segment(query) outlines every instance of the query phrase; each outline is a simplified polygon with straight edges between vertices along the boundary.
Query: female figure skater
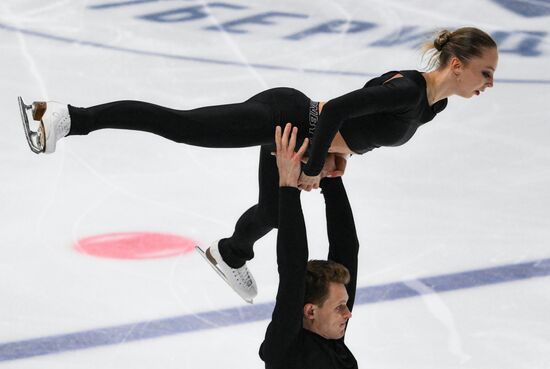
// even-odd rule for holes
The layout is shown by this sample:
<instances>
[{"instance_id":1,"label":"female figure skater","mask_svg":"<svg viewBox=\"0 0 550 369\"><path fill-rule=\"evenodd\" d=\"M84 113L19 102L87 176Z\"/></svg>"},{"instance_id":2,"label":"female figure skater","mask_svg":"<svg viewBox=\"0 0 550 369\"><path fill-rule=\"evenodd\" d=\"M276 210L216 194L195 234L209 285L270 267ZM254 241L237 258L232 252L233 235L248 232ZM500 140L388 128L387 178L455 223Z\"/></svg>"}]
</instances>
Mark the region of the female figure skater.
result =
<instances>
[{"instance_id":1,"label":"female figure skater","mask_svg":"<svg viewBox=\"0 0 550 369\"><path fill-rule=\"evenodd\" d=\"M36 102L27 107L20 99L21 111L28 142L34 152L52 153L59 138L72 135L84 135L102 128L132 129L150 132L177 142L206 147L232 148L261 145L259 165L259 201L241 216L231 237L214 242L204 255L222 276L241 297L250 302L257 292L256 284L246 265L246 261L253 259L253 243L278 225L278 176L275 158L270 153L274 151L273 128L289 122L298 127L298 146L308 136L310 143L298 187L307 191L318 187L322 174L335 176L344 174L347 157L351 154L362 154L380 146L398 146L407 142L421 125L430 121L447 106L447 97L454 95L470 98L493 86L493 76L497 66L498 54L496 43L488 34L476 28L465 27L452 31L442 31L427 46L428 52L433 53L430 63L431 71L422 73L415 70L390 71L367 82L364 87L323 103L314 102L298 90L287 88L273 88L260 93L242 103L205 107L192 110L176 110L137 101L119 101L87 108L82 108L50 102ZM30 131L26 112L32 110L32 119L40 121L38 132Z\"/></svg>"}]
</instances>

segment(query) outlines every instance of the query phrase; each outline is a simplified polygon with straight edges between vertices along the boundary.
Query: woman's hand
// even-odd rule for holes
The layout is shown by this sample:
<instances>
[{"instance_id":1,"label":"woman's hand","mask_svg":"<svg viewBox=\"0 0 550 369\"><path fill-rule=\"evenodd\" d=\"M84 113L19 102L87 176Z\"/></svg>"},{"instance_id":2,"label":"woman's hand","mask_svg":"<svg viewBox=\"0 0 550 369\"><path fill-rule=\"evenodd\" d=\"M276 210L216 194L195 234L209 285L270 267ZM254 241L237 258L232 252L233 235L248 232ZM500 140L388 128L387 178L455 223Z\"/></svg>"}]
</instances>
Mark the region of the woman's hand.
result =
<instances>
[{"instance_id":1,"label":"woman's hand","mask_svg":"<svg viewBox=\"0 0 550 369\"><path fill-rule=\"evenodd\" d=\"M276 158L279 174L279 186L299 187L298 182L301 172L301 161L308 145L308 139L306 138L297 153L294 151L296 144L297 131L298 131L297 127L292 128L291 123L287 123L283 132L281 134L281 127L277 125L275 132L276 154Z\"/></svg>"},{"instance_id":2,"label":"woman's hand","mask_svg":"<svg viewBox=\"0 0 550 369\"><path fill-rule=\"evenodd\" d=\"M298 182L298 188L309 192L313 189L315 189L319 188L320 181L321 179L321 175L313 176L308 176L302 172L300 175Z\"/></svg>"}]
</instances>

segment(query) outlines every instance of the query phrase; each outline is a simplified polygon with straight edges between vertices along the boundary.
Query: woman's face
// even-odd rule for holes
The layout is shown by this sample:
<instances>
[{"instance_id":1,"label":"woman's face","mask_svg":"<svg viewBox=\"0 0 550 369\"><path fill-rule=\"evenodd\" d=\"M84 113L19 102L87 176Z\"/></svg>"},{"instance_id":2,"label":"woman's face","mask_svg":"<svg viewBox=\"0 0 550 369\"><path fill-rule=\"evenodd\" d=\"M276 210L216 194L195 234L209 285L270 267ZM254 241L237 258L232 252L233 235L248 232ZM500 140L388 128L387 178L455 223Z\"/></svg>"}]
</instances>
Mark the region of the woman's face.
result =
<instances>
[{"instance_id":1,"label":"woman's face","mask_svg":"<svg viewBox=\"0 0 550 369\"><path fill-rule=\"evenodd\" d=\"M457 78L457 94L462 97L469 98L475 95L477 96L484 92L486 88L493 87L493 78L497 67L498 59L498 52L496 48L489 48L484 50L481 56L472 59L466 64L460 63L460 67L455 70L455 73L458 73Z\"/></svg>"}]
</instances>

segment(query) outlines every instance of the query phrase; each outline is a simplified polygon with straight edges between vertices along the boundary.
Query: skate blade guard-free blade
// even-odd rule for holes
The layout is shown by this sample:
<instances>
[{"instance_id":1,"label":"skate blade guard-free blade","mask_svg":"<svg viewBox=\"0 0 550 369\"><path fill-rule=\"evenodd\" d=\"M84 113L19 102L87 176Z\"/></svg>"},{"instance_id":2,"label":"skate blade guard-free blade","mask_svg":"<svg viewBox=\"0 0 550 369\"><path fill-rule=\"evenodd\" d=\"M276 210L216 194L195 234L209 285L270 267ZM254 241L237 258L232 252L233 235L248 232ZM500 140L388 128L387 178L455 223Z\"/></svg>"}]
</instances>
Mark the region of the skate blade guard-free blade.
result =
<instances>
[{"instance_id":1,"label":"skate blade guard-free blade","mask_svg":"<svg viewBox=\"0 0 550 369\"><path fill-rule=\"evenodd\" d=\"M34 105L26 105L21 97L19 95L18 102L23 126L27 141L32 152L38 154L44 152L44 146L41 137L41 133L37 131L37 132L31 130L29 122L28 114L30 111L34 118L39 118L40 113L36 111ZM38 129L43 131L43 125L41 121ZM39 121L41 119L34 119ZM43 132L42 135L43 138Z\"/></svg>"},{"instance_id":2,"label":"skate blade guard-free blade","mask_svg":"<svg viewBox=\"0 0 550 369\"><path fill-rule=\"evenodd\" d=\"M208 257L205 251L199 246L195 246L195 248L200 255L201 255L211 268L213 268L220 277L233 289L233 288L227 279L227 278L223 272L214 264L211 261ZM244 298L241 295L241 298L248 303L251 304L253 303L253 300Z\"/></svg>"}]
</instances>

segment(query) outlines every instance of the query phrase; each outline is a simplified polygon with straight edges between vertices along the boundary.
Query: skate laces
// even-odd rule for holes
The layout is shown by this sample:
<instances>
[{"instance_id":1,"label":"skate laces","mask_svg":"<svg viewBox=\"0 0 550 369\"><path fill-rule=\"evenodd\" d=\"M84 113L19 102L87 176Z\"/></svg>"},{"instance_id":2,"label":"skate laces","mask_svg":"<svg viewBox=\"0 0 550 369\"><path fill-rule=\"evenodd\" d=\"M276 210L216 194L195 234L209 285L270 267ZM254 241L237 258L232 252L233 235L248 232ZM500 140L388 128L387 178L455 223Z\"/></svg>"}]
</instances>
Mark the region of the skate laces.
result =
<instances>
[{"instance_id":1,"label":"skate laces","mask_svg":"<svg viewBox=\"0 0 550 369\"><path fill-rule=\"evenodd\" d=\"M56 138L57 139L61 138L67 135L70 129L70 120L69 115L58 107L53 107L53 111L51 113L51 122L53 126Z\"/></svg>"},{"instance_id":2,"label":"skate laces","mask_svg":"<svg viewBox=\"0 0 550 369\"><path fill-rule=\"evenodd\" d=\"M231 271L236 280L239 284L244 286L248 288L252 288L253 282L248 269L245 264L244 266L243 266L239 268L231 268Z\"/></svg>"}]
</instances>

